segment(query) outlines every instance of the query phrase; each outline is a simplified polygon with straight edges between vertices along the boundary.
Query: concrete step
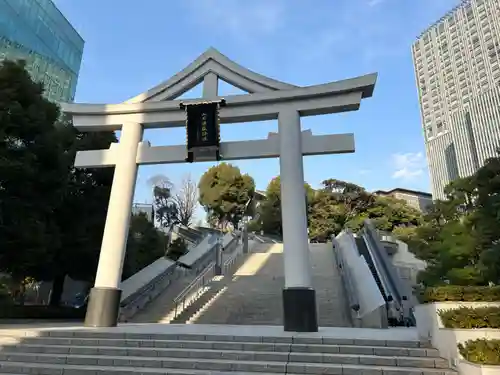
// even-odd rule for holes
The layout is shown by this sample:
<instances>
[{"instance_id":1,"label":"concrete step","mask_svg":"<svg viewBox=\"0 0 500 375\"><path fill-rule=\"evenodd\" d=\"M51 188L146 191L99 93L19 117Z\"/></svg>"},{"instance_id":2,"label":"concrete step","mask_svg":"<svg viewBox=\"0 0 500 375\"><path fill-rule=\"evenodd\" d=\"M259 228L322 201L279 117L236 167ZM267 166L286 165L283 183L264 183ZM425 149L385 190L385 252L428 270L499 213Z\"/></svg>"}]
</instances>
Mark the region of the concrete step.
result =
<instances>
[{"instance_id":1,"label":"concrete step","mask_svg":"<svg viewBox=\"0 0 500 375\"><path fill-rule=\"evenodd\" d=\"M285 373L289 375L310 374L355 375L456 375L455 371L439 369L426 369L418 370L414 368L352 365L315 365L296 363L275 365L270 363L241 361L231 364L232 368L228 370L220 370L228 368L227 364L222 361L212 361L211 363L199 361L195 362L189 361L184 362L184 368L172 368L170 362L165 362L166 367L162 368L134 367L127 365L123 366L119 365L108 366L35 363L28 363L24 362L0 362L0 373L13 373L42 375L94 375L109 374L132 375L146 374L157 375L167 374L172 375L197 375L202 374L221 375L276 374ZM246 371L241 368L252 368Z\"/></svg>"},{"instance_id":2,"label":"concrete step","mask_svg":"<svg viewBox=\"0 0 500 375\"><path fill-rule=\"evenodd\" d=\"M70 348L98 348L135 349L144 350L146 354L148 350L174 349L197 350L234 350L260 352L279 352L330 354L346 354L392 356L403 357L407 356L414 357L425 357L436 358L440 356L436 349L428 348L413 348L381 346L343 345L303 344L271 343L227 341L190 341L168 340L135 340L76 338L25 337L20 343L18 339L0 340L0 344L14 347L21 346L28 348L32 347L43 349L39 352L62 353L69 353Z\"/></svg>"},{"instance_id":3,"label":"concrete step","mask_svg":"<svg viewBox=\"0 0 500 375\"><path fill-rule=\"evenodd\" d=\"M328 374L403 375L451 375L456 373L448 369L448 362L439 357L437 351L418 341L349 339L318 337L253 336L141 333L94 330L18 331L4 331L0 333L0 373L15 374L73 375L132 374L210 374L214 375L233 374Z\"/></svg>"},{"instance_id":4,"label":"concrete step","mask_svg":"<svg viewBox=\"0 0 500 375\"><path fill-rule=\"evenodd\" d=\"M156 342L161 341L195 341L200 342L207 341L211 342L252 343L298 344L317 345L351 345L381 347L412 348L431 348L429 343L424 341L408 340L409 341L395 340L361 339L349 338L321 337L251 336L238 336L219 334L210 334L206 335L190 334L162 334L118 332L112 330L108 331L96 330L64 330L42 331L2 330L0 333L0 340L10 340L15 339L24 341L30 339L65 339L69 340L88 339L94 339L96 344L102 340L121 340L125 342L132 341Z\"/></svg>"},{"instance_id":5,"label":"concrete step","mask_svg":"<svg viewBox=\"0 0 500 375\"><path fill-rule=\"evenodd\" d=\"M162 367L163 358L200 359L247 360L256 361L317 363L334 364L352 364L432 368L448 368L448 362L442 358L424 357L404 357L338 353L332 354L317 353L283 352L249 351L206 349L179 349L96 347L41 346L33 345L18 345L5 348L0 353L0 360L7 361L16 361L21 357L26 358L26 362L45 362L45 357L51 357L58 363L70 363L75 358L86 358L91 355L93 359L90 364L99 364L99 358L114 357L127 357L127 359L135 357L147 359L149 363L148 367Z\"/></svg>"},{"instance_id":6,"label":"concrete step","mask_svg":"<svg viewBox=\"0 0 500 375\"><path fill-rule=\"evenodd\" d=\"M215 298L224 287L227 283L224 278L219 280L214 279L206 286L207 290L202 294L186 308L176 317L172 319L169 323L172 324L184 324L190 321L194 316L205 308L205 306L209 304L211 300Z\"/></svg>"},{"instance_id":7,"label":"concrete step","mask_svg":"<svg viewBox=\"0 0 500 375\"><path fill-rule=\"evenodd\" d=\"M202 312L193 323L197 324L238 325L266 325L279 326L283 324L282 298L283 288L285 284L284 275L283 244L277 243L270 243L257 246L235 271L233 281L227 285L227 289ZM347 312L346 301L343 291L339 272L336 268L331 245L325 244L311 244L310 252L313 280L313 285L316 291L316 298L318 309L318 321L320 326L329 327L350 327L351 323Z\"/></svg>"}]
</instances>

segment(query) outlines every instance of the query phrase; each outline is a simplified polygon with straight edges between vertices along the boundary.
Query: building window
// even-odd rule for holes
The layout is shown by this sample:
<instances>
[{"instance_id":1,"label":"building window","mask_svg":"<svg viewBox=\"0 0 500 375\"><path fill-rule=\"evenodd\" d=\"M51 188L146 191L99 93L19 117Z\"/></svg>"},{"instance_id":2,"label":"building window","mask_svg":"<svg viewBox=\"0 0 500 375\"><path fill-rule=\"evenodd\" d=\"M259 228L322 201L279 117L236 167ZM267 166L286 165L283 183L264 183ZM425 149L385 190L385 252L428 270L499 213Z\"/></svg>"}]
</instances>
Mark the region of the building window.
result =
<instances>
[{"instance_id":1,"label":"building window","mask_svg":"<svg viewBox=\"0 0 500 375\"><path fill-rule=\"evenodd\" d=\"M432 125L431 127L430 125L426 127L426 134L428 138L432 137L433 133L432 130Z\"/></svg>"}]
</instances>

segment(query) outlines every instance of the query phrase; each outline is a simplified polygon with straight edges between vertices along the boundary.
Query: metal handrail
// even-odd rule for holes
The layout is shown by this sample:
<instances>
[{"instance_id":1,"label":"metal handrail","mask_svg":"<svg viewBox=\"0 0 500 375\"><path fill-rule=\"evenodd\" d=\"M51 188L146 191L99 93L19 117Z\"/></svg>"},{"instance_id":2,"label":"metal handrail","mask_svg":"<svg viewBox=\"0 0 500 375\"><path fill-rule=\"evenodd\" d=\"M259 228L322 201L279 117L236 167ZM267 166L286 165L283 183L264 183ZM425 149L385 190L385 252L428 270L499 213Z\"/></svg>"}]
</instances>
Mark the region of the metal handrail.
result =
<instances>
[{"instance_id":1,"label":"metal handrail","mask_svg":"<svg viewBox=\"0 0 500 375\"><path fill-rule=\"evenodd\" d=\"M401 310L399 311L404 311L403 306L403 297L407 297L408 303L410 303L409 297L412 295L402 287L403 280L400 280L394 266L390 262L387 255L381 248L377 242L379 234L374 228L372 224L368 221L365 221L363 230L364 234L365 242L369 242L371 255L376 257L375 258L376 267L381 268L377 270L380 277L384 279L384 283L388 284L390 290L393 297L394 301ZM410 315L404 317L415 323L414 313L410 309ZM386 288L387 284L383 287Z\"/></svg>"},{"instance_id":2,"label":"metal handrail","mask_svg":"<svg viewBox=\"0 0 500 375\"><path fill-rule=\"evenodd\" d=\"M174 302L177 302L186 297L193 288L194 286L198 285L199 281L204 279L204 278L215 266L215 262L211 262L205 269L202 273L201 273L193 280L180 292L178 296L174 298Z\"/></svg>"},{"instance_id":3,"label":"metal handrail","mask_svg":"<svg viewBox=\"0 0 500 375\"><path fill-rule=\"evenodd\" d=\"M379 259L376 253L376 251L371 241L372 239L368 234L364 234L362 237L367 247L369 253L372 259L372 261L379 278L382 285L383 291L386 297L392 296L395 302L399 305L400 299L397 291L394 291L390 282L387 278L387 274L384 271Z\"/></svg>"},{"instance_id":4,"label":"metal handrail","mask_svg":"<svg viewBox=\"0 0 500 375\"><path fill-rule=\"evenodd\" d=\"M214 276L215 262L213 262L185 288L181 292L177 297L173 299L175 305L173 319L180 315L183 311L199 298L204 291L203 287L208 283L207 280L212 280ZM194 294L192 290L196 290Z\"/></svg>"},{"instance_id":5,"label":"metal handrail","mask_svg":"<svg viewBox=\"0 0 500 375\"><path fill-rule=\"evenodd\" d=\"M223 273L224 275L228 274L230 269L234 266L240 254L240 252L238 251L236 252L235 252L233 256L232 256L224 262L223 269Z\"/></svg>"},{"instance_id":6,"label":"metal handrail","mask_svg":"<svg viewBox=\"0 0 500 375\"><path fill-rule=\"evenodd\" d=\"M174 319L179 316L182 312L199 298L205 291L204 287L211 281L212 281L215 275L215 270L216 262L211 262L198 276L185 287L173 301L175 305L174 309L173 318ZM236 252L234 256L224 262L223 267L223 274L226 274L230 267L234 264L239 252ZM238 236L236 236L225 246L228 248L238 240Z\"/></svg>"}]
</instances>

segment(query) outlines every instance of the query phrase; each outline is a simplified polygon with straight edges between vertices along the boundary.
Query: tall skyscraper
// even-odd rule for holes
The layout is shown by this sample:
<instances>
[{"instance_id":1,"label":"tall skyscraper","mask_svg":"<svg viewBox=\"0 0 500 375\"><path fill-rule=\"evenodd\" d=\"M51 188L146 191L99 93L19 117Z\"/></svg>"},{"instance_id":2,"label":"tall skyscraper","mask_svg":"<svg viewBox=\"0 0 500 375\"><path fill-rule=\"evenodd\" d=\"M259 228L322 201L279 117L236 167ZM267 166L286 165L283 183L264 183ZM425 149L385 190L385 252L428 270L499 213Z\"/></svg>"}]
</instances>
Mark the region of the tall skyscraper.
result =
<instances>
[{"instance_id":1,"label":"tall skyscraper","mask_svg":"<svg viewBox=\"0 0 500 375\"><path fill-rule=\"evenodd\" d=\"M457 6L421 34L412 47L414 65L420 103L422 123L425 139L427 159L429 168L434 199L444 199L444 188L452 180L470 175L480 168L486 159L495 155L500 143L500 0L464 0Z\"/></svg>"},{"instance_id":2,"label":"tall skyscraper","mask_svg":"<svg viewBox=\"0 0 500 375\"><path fill-rule=\"evenodd\" d=\"M26 61L27 68L34 80L45 83L46 96L49 100L66 102L74 100L76 88L84 46L84 41L51 0L0 0L0 60L7 59L22 59Z\"/></svg>"}]
</instances>

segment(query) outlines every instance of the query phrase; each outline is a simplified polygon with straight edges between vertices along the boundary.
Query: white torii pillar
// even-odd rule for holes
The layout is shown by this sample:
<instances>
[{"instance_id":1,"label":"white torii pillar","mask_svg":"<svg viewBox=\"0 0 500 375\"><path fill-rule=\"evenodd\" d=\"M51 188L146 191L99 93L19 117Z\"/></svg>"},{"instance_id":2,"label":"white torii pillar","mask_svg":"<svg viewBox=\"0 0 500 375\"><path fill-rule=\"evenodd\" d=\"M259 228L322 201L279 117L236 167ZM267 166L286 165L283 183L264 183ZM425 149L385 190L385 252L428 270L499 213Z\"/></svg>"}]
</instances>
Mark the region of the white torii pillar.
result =
<instances>
[{"instance_id":1,"label":"white torii pillar","mask_svg":"<svg viewBox=\"0 0 500 375\"><path fill-rule=\"evenodd\" d=\"M283 304L284 326L285 331L313 332L318 330L317 311L315 292L312 287L311 270L307 228L307 212L306 212L302 146L300 116L296 110L288 109L280 112L278 118L278 125L280 141L280 168L282 224L283 230L283 243L285 287L283 291Z\"/></svg>"},{"instance_id":2,"label":"white torii pillar","mask_svg":"<svg viewBox=\"0 0 500 375\"><path fill-rule=\"evenodd\" d=\"M91 289L85 322L85 326L116 326L121 302L121 291L120 286L125 255L132 207L138 167L136 160L139 146L143 135L143 129L142 124L130 122L123 125L120 140L115 150L117 156L102 242L94 287Z\"/></svg>"}]
</instances>

